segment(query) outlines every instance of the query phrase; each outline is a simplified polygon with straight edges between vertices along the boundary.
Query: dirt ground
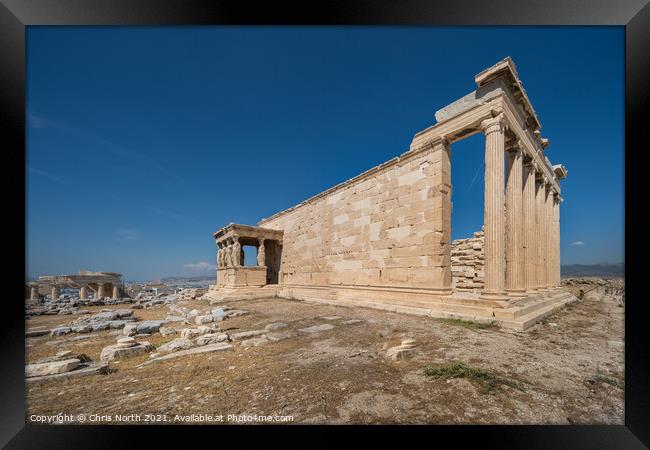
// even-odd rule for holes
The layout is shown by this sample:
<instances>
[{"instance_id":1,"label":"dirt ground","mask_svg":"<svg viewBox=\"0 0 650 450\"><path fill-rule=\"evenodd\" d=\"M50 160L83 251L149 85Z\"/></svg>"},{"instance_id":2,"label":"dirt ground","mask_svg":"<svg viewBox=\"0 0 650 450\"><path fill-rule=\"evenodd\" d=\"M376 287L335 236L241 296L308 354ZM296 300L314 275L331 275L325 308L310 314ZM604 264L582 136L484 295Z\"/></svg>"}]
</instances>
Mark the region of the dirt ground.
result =
<instances>
[{"instance_id":1,"label":"dirt ground","mask_svg":"<svg viewBox=\"0 0 650 450\"><path fill-rule=\"evenodd\" d=\"M267 299L225 303L234 308L247 310L251 314L222 321L220 327L230 333L260 329L275 321L289 324L285 331L326 323L335 325L335 329L295 337L257 347L243 348L237 342L233 351L186 356L137 368L138 364L150 359L147 355L110 363L111 374L28 383L26 389L27 422L32 415L83 414L83 420L73 419L73 423L184 423L233 424L229 416L258 416L290 416L275 419L287 423L344 424L353 423L394 424L624 424L624 306L601 287L586 292L584 299L558 312L522 333L498 328L475 328L463 323L368 309L319 305L279 299ZM115 343L116 337L103 330L87 339L71 341L72 335L57 337L44 336L27 339L27 362L65 350L81 352L98 361L102 347ZM426 367L441 367L455 362L504 382L492 388L483 377L433 377L424 375ZM417 340L417 350L411 359L393 360L386 356L386 347L399 344L405 337ZM37 316L27 321L28 329L68 323L74 316ZM137 318L164 318L169 310L165 304L134 312ZM157 333L145 339L157 346L180 335L164 337ZM205 301L179 302L188 308L209 309ZM359 324L342 324L347 319L363 319ZM179 330L188 326L179 322L168 325ZM582 286L573 286L569 289L577 293ZM341 316L326 321L323 316Z\"/></svg>"}]
</instances>

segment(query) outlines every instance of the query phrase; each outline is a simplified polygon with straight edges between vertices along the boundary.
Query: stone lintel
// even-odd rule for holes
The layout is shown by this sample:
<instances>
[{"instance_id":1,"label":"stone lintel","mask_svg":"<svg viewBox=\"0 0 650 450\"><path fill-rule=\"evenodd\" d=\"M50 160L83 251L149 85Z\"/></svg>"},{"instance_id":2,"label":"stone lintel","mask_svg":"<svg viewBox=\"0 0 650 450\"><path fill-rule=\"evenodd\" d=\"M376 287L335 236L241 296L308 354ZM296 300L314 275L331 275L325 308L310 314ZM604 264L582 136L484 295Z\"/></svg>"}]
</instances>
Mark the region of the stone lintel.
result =
<instances>
[{"instance_id":1,"label":"stone lintel","mask_svg":"<svg viewBox=\"0 0 650 450\"><path fill-rule=\"evenodd\" d=\"M284 231L280 230L240 224L230 223L230 224L216 231L213 235L217 243L219 243L231 238L246 239L257 242L260 239L276 240L282 242L283 232Z\"/></svg>"}]
</instances>

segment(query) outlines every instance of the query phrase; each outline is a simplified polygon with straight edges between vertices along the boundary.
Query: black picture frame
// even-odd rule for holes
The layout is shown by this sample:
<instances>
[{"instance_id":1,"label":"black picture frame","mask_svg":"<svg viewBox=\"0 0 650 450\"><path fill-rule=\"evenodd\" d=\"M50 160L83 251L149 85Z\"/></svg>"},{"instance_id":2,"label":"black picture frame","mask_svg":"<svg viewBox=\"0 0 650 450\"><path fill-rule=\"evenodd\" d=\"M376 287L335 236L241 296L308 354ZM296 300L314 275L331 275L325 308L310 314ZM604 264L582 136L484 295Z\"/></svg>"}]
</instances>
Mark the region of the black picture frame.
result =
<instances>
[{"instance_id":1,"label":"black picture frame","mask_svg":"<svg viewBox=\"0 0 650 450\"><path fill-rule=\"evenodd\" d=\"M0 0L0 105L3 129L5 200L15 200L14 215L6 219L9 228L4 236L16 251L5 256L5 260L25 261L25 245L21 246L17 236L26 236L24 195L20 198L18 186L25 186L25 44L26 26L45 25L293 25L405 25L438 26L493 25L617 25L625 27L625 234L626 283L625 364L625 426L468 426L372 427L371 431L361 430L365 438L385 438L387 432L396 433L401 439L414 432L431 445L448 441L464 444L469 439L485 448L646 448L650 443L650 400L648 389L649 328L646 323L646 302L634 273L644 268L638 244L645 237L634 229L642 220L643 200L639 159L649 148L646 121L648 108L650 69L649 54L650 7L647 0L588 0L514 1L446 0L435 2L409 0L396 2L352 1L304 2L296 5L265 2L181 0ZM178 432L188 435L190 445L197 445L198 436L208 433L221 446L224 434L237 434L240 446L250 435L250 427L197 427L42 426L25 424L24 346L17 344L24 340L24 307L17 292L25 278L25 265L12 264L10 271L15 292L5 297L4 309L6 323L2 327L3 370L1 382L3 419L0 423L0 444L9 448L111 448L128 447L143 439L166 440ZM295 433L294 444L325 446L330 427L295 426L281 428ZM265 426L254 429L259 433L277 433L279 427ZM346 431L356 430L360 427L346 427Z\"/></svg>"}]
</instances>

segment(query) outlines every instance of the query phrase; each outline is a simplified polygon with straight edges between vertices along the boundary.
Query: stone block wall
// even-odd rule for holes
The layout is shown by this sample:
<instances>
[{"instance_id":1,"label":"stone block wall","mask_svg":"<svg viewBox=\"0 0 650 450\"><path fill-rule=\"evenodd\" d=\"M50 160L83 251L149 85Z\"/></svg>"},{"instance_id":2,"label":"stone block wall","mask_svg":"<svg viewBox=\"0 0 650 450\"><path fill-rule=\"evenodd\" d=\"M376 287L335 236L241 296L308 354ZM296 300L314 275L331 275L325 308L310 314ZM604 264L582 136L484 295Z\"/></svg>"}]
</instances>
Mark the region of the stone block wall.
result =
<instances>
[{"instance_id":1,"label":"stone block wall","mask_svg":"<svg viewBox=\"0 0 650 450\"><path fill-rule=\"evenodd\" d=\"M473 233L473 237L469 238L455 240L451 242L452 284L454 291L472 291L479 292L483 289L484 281L484 231L483 230Z\"/></svg>"},{"instance_id":2,"label":"stone block wall","mask_svg":"<svg viewBox=\"0 0 650 450\"><path fill-rule=\"evenodd\" d=\"M449 203L450 187L444 180L448 177L448 155L440 145L406 153L270 218L260 221L260 227L284 230L280 272L281 284L289 286L376 286L436 288L442 285L445 278L451 284L450 260L444 254L450 238L448 227L442 225L450 213Z\"/></svg>"}]
</instances>

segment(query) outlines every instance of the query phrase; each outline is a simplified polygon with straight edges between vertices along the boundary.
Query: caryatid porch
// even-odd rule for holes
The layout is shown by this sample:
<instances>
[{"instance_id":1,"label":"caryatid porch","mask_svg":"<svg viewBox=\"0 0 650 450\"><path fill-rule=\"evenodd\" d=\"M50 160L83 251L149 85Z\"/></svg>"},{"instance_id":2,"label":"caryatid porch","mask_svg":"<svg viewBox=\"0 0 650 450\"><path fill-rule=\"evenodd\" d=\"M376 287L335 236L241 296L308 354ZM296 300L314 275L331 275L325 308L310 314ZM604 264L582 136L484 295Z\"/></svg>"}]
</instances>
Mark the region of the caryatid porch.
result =
<instances>
[{"instance_id":1,"label":"caryatid porch","mask_svg":"<svg viewBox=\"0 0 650 450\"><path fill-rule=\"evenodd\" d=\"M280 268L283 231L232 223L214 233L217 247L217 287L258 287L270 284L278 284ZM257 266L246 266L243 246L255 246L257 251L256 260Z\"/></svg>"}]
</instances>

